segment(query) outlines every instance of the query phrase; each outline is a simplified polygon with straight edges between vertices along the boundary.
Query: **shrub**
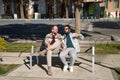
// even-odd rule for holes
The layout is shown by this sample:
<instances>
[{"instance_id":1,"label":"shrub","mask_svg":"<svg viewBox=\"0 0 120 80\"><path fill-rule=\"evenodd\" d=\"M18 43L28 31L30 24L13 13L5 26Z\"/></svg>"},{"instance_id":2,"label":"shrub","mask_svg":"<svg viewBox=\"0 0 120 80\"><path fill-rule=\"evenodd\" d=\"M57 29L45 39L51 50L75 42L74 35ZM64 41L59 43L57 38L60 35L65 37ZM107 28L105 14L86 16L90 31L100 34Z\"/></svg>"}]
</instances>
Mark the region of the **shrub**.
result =
<instances>
[{"instance_id":1,"label":"shrub","mask_svg":"<svg viewBox=\"0 0 120 80\"><path fill-rule=\"evenodd\" d=\"M2 51L6 51L6 43L8 43L4 40L5 39L0 37L0 53Z\"/></svg>"}]
</instances>

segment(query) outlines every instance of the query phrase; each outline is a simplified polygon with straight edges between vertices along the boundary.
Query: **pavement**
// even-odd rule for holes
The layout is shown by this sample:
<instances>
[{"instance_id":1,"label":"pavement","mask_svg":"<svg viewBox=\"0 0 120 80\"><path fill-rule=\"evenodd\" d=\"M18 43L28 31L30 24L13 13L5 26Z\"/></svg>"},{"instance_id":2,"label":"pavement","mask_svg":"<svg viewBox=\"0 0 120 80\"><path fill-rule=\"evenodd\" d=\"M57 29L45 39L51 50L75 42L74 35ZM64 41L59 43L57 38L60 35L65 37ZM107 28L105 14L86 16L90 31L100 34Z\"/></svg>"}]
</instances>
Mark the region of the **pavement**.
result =
<instances>
[{"instance_id":1,"label":"pavement","mask_svg":"<svg viewBox=\"0 0 120 80\"><path fill-rule=\"evenodd\" d=\"M37 80L116 80L113 75L113 68L118 67L120 67L120 61L119 63L120 58L120 54L114 54L104 55L96 54L95 57L95 66L94 64L95 70L94 68L95 72L93 74L92 71L92 57L90 53L83 53L78 55L77 61L74 67L74 72L68 72L70 71L64 72L62 70L62 64L59 60L58 57L54 57L53 60L53 66L52 68L53 74L52 76L48 76L47 73L47 68L46 61L46 57L39 57L39 64L36 64L36 62L32 62L35 63L30 70L29 65L28 63L25 63L25 58L26 60L29 55L29 53L22 53L22 54L19 58L19 53L4 53L2 54L3 58L3 62L0 63L3 64L20 64L20 66L13 70L3 76L0 76L0 80L34 80L32 79Z\"/></svg>"}]
</instances>

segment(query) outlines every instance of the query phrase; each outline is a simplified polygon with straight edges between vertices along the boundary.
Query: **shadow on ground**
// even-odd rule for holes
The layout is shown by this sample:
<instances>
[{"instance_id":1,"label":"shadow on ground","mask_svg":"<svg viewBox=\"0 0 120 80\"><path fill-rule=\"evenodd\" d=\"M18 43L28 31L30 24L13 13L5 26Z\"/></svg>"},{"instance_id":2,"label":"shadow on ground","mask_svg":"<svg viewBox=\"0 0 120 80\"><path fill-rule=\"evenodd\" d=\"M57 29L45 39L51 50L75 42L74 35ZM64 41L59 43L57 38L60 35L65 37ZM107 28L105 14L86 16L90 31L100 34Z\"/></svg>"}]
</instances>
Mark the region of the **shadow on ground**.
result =
<instances>
[{"instance_id":1,"label":"shadow on ground","mask_svg":"<svg viewBox=\"0 0 120 80\"><path fill-rule=\"evenodd\" d=\"M46 56L33 56L32 59L33 63L32 61L32 66L35 66L36 64L41 68L47 73L47 69L42 65L47 65L47 63L46 59L47 61ZM61 69L62 71L63 65L63 64L58 56L56 55L57 56L52 56L52 67L56 67ZM30 63L30 57L27 57L28 61L26 62L25 60L24 63L29 70L30 68L30 66L28 66ZM76 60L74 65L77 66L78 66L82 63L80 61ZM71 60L69 59L71 58L67 58L67 61ZM86 70L88 69L83 68ZM69 62L68 61L68 63L69 63ZM81 68L82 68L82 67L81 66Z\"/></svg>"},{"instance_id":2,"label":"shadow on ground","mask_svg":"<svg viewBox=\"0 0 120 80\"><path fill-rule=\"evenodd\" d=\"M54 25L49 24L45 24L31 23L20 23L22 24L18 23L20 24L14 24L0 25L0 36L4 37L7 39L5 40L10 39L20 39L31 40L35 40L44 39L46 35L47 34L51 32L51 27ZM63 35L64 33L64 28L63 30L64 25L60 24L57 25L59 29L59 33ZM85 33L83 32L85 31L82 31L84 36L91 36ZM71 27L71 31L74 32L74 31Z\"/></svg>"},{"instance_id":3,"label":"shadow on ground","mask_svg":"<svg viewBox=\"0 0 120 80\"><path fill-rule=\"evenodd\" d=\"M28 24L12 24L4 25L0 25L0 35L2 36L6 36L10 38L11 39L29 39L34 40L39 39L43 39L47 33L49 33L51 30L52 25L46 24L38 24L30 23ZM64 26L62 25L58 25L59 29L59 32L62 33L63 33L62 27Z\"/></svg>"},{"instance_id":4,"label":"shadow on ground","mask_svg":"<svg viewBox=\"0 0 120 80\"><path fill-rule=\"evenodd\" d=\"M92 22L94 28L100 28L105 29L103 28L112 29L120 29L120 21L114 21L116 22L112 21L102 21L98 22Z\"/></svg>"}]
</instances>

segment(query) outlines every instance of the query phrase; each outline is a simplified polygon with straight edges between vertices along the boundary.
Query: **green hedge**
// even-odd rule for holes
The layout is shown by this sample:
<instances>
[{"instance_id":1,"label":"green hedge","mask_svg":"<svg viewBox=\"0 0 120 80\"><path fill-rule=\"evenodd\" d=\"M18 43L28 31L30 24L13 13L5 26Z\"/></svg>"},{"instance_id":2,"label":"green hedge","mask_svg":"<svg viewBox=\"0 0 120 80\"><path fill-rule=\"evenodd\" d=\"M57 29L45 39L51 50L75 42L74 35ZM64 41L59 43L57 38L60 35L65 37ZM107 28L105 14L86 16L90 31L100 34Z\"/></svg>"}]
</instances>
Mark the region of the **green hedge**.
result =
<instances>
[{"instance_id":1,"label":"green hedge","mask_svg":"<svg viewBox=\"0 0 120 80\"><path fill-rule=\"evenodd\" d=\"M7 42L3 39L5 38L1 38L0 36L0 51L6 51L6 44Z\"/></svg>"}]
</instances>

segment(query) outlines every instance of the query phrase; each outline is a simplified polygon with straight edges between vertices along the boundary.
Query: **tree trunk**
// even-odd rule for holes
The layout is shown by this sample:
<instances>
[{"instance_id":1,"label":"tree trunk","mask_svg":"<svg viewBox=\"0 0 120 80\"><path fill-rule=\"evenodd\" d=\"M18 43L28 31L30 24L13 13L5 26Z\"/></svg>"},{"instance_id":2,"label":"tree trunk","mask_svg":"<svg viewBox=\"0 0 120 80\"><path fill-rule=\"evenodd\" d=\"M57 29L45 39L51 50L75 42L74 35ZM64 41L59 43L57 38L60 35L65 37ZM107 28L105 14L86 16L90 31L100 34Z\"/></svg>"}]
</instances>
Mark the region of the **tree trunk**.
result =
<instances>
[{"instance_id":1,"label":"tree trunk","mask_svg":"<svg viewBox=\"0 0 120 80\"><path fill-rule=\"evenodd\" d=\"M79 8L80 7L76 6L75 17L75 31L76 33L80 33L80 13Z\"/></svg>"},{"instance_id":2,"label":"tree trunk","mask_svg":"<svg viewBox=\"0 0 120 80\"><path fill-rule=\"evenodd\" d=\"M2 16L0 14L0 19L2 19Z\"/></svg>"},{"instance_id":3,"label":"tree trunk","mask_svg":"<svg viewBox=\"0 0 120 80\"><path fill-rule=\"evenodd\" d=\"M33 4L34 4L32 0L29 0L27 8L27 17L28 19L32 19L33 17L34 9L33 8Z\"/></svg>"},{"instance_id":4,"label":"tree trunk","mask_svg":"<svg viewBox=\"0 0 120 80\"><path fill-rule=\"evenodd\" d=\"M2 18L2 14L5 14L4 8L4 4L3 0L0 0L0 20Z\"/></svg>"},{"instance_id":5,"label":"tree trunk","mask_svg":"<svg viewBox=\"0 0 120 80\"><path fill-rule=\"evenodd\" d=\"M15 10L14 1L15 0L12 0L12 5L11 3L12 8L11 6L12 10L12 11L13 16L15 12L14 8Z\"/></svg>"},{"instance_id":6,"label":"tree trunk","mask_svg":"<svg viewBox=\"0 0 120 80\"><path fill-rule=\"evenodd\" d=\"M66 7L66 18L69 18L68 11L68 7Z\"/></svg>"},{"instance_id":7,"label":"tree trunk","mask_svg":"<svg viewBox=\"0 0 120 80\"><path fill-rule=\"evenodd\" d=\"M69 17L68 6L68 0L65 0L65 4L66 16L67 20Z\"/></svg>"},{"instance_id":8,"label":"tree trunk","mask_svg":"<svg viewBox=\"0 0 120 80\"><path fill-rule=\"evenodd\" d=\"M20 12L21 18L24 18L24 14L23 5L23 0L21 0L20 8Z\"/></svg>"}]
</instances>

